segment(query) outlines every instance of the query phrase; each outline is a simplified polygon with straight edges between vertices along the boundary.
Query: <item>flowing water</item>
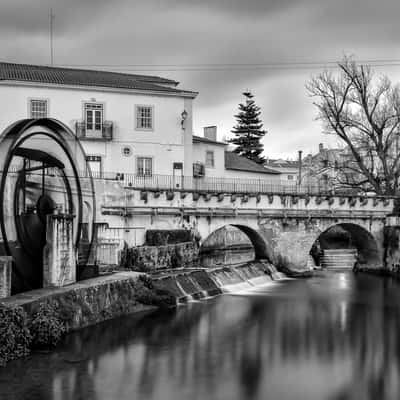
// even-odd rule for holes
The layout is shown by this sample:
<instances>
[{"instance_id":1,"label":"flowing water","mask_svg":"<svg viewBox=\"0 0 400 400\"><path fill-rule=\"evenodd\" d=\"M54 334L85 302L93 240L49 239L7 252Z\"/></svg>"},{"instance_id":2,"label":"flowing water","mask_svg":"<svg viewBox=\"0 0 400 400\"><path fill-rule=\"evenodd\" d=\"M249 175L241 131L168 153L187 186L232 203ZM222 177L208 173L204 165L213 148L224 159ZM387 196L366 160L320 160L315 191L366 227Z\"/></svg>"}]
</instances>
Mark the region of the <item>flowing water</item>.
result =
<instances>
[{"instance_id":1,"label":"flowing water","mask_svg":"<svg viewBox=\"0 0 400 400\"><path fill-rule=\"evenodd\" d=\"M36 353L25 359L13 362L0 371L0 399L78 400L125 400L129 399L186 400L214 399L243 400L249 399L296 400L366 400L399 400L400 393L400 283L387 278L344 272L319 272L313 279L272 281L264 285L180 306L176 309L111 321L67 336L64 343L51 353Z\"/></svg>"}]
</instances>

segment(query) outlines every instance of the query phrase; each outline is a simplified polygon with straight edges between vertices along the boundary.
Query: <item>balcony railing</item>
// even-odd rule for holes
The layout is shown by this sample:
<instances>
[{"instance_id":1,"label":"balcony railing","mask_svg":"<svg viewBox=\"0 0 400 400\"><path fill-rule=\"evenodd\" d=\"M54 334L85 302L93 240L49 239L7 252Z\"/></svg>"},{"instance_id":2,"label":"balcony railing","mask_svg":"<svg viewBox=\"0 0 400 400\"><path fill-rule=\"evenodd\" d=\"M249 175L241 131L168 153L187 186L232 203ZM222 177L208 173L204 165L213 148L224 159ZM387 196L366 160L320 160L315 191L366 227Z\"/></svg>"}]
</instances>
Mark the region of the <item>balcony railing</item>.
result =
<instances>
[{"instance_id":1,"label":"balcony railing","mask_svg":"<svg viewBox=\"0 0 400 400\"><path fill-rule=\"evenodd\" d=\"M109 121L103 121L102 125L101 130L95 131L88 131L86 128L86 121L76 122L76 135L79 139L84 140L96 140L111 141L113 138L113 122Z\"/></svg>"}]
</instances>

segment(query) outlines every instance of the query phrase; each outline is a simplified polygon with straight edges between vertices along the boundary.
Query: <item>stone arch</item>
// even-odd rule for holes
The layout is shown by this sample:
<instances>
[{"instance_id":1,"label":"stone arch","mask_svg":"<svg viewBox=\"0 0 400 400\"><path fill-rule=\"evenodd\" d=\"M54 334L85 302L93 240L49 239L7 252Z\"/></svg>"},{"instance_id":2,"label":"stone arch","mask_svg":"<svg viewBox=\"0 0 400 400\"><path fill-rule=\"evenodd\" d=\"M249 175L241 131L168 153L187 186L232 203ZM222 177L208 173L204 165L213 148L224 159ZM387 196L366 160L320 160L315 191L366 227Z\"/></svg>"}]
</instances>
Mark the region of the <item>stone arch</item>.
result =
<instances>
[{"instance_id":1,"label":"stone arch","mask_svg":"<svg viewBox=\"0 0 400 400\"><path fill-rule=\"evenodd\" d=\"M310 251L310 253L316 262L318 262L317 253L321 254L323 249L340 249L353 248L357 249L358 254L357 261L360 267L369 267L380 266L382 263L379 247L377 241L371 233L367 229L356 223L342 222L344 223L337 223L329 227L320 233L314 243Z\"/></svg>"},{"instance_id":2,"label":"stone arch","mask_svg":"<svg viewBox=\"0 0 400 400\"><path fill-rule=\"evenodd\" d=\"M220 227L212 232L205 238L200 242L201 247L207 240L207 239L217 231L225 227L230 226L236 228L245 234L253 246L255 255L255 259L265 259L269 261L271 260L271 254L268 246L261 234L254 229L246 225L231 223L232 224L227 224Z\"/></svg>"}]
</instances>

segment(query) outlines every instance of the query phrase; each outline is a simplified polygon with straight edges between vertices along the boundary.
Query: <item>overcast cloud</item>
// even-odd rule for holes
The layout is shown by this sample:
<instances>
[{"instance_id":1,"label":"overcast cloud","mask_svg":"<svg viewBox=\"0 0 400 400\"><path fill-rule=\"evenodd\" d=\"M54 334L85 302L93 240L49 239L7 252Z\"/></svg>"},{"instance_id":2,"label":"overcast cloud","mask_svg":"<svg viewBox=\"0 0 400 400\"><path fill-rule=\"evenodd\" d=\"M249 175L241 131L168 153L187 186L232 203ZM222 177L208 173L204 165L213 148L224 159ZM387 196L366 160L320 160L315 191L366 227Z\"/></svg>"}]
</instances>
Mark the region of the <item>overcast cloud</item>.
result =
<instances>
[{"instance_id":1,"label":"overcast cloud","mask_svg":"<svg viewBox=\"0 0 400 400\"><path fill-rule=\"evenodd\" d=\"M287 62L331 61L340 59L346 52L361 60L382 59L400 59L399 39L400 35L400 2L396 0L240 0L149 0L143 1L121 0L0 0L0 52L2 60L29 63L49 63L49 10L52 6L55 14L54 31L55 64L64 65L78 64L91 66L95 64L124 65L124 70L136 68L125 65L149 64L156 65L264 63ZM267 156L295 156L298 150L315 151L319 142L329 143L328 138L321 134L320 124L314 120L315 110L303 87L311 74L317 74L320 69L240 68L218 70L176 71L177 67L142 67L141 73L155 74L173 78L181 82L181 87L201 92L194 104L195 130L198 135L204 125L217 124L220 138L228 134L235 122L233 117L242 98L240 93L245 89L253 90L256 101L261 108L265 127L269 132L264 141ZM400 81L399 67L379 67L376 72L387 74L394 81Z\"/></svg>"}]
</instances>

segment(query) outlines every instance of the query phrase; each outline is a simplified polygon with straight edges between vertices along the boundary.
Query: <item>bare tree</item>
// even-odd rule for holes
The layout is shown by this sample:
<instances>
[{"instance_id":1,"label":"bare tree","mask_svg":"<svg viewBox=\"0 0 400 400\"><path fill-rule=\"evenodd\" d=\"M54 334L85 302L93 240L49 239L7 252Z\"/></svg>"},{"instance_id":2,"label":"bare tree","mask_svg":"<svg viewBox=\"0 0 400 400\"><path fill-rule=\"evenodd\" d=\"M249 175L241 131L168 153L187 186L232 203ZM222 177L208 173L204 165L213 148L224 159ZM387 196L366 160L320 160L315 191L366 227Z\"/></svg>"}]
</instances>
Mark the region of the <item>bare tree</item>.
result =
<instances>
[{"instance_id":1,"label":"bare tree","mask_svg":"<svg viewBox=\"0 0 400 400\"><path fill-rule=\"evenodd\" d=\"M325 133L332 134L338 137L346 147L342 163L335 165L337 183L342 186L367 191L372 191L381 195L392 195L398 192L400 169L399 138L400 130L400 92L398 87L393 85L387 77L375 79L369 66L359 65L350 58L345 57L343 61L338 63L339 75L326 71L311 79L306 86L310 95L316 99L314 103L318 110L318 119L323 122Z\"/></svg>"}]
</instances>

